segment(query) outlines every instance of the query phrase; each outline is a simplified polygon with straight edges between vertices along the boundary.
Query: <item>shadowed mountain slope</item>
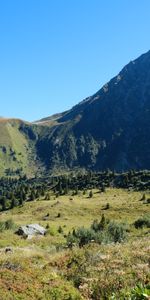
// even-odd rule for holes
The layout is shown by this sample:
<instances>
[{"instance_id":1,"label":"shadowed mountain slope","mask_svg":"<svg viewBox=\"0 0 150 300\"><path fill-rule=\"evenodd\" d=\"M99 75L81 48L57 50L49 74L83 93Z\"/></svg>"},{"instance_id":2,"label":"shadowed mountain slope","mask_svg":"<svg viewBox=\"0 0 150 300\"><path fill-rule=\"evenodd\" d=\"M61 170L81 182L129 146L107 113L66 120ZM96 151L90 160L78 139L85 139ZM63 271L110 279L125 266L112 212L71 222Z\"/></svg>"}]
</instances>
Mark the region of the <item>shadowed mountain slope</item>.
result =
<instances>
[{"instance_id":1,"label":"shadowed mountain slope","mask_svg":"<svg viewBox=\"0 0 150 300\"><path fill-rule=\"evenodd\" d=\"M22 167L23 171L29 173L32 167L32 173L39 171L47 171L49 172L62 169L85 168L96 170L103 170L108 168L120 171L131 169L150 169L150 51L130 63L122 69L120 73L101 88L97 93L81 102L70 110L66 112L52 116L30 124L19 120L10 120L0 119L0 166L3 170L9 166L13 169ZM11 154L11 150L16 152L16 158Z\"/></svg>"},{"instance_id":2,"label":"shadowed mountain slope","mask_svg":"<svg viewBox=\"0 0 150 300\"><path fill-rule=\"evenodd\" d=\"M46 131L45 135L39 139L37 145L38 153L41 158L49 168L64 166L69 168L78 167L97 169L104 169L108 168L115 169L119 171L133 168L137 169L146 168L150 169L150 89L150 51L134 61L130 62L119 74L92 96L86 99L65 113L57 119L57 123Z\"/></svg>"}]
</instances>

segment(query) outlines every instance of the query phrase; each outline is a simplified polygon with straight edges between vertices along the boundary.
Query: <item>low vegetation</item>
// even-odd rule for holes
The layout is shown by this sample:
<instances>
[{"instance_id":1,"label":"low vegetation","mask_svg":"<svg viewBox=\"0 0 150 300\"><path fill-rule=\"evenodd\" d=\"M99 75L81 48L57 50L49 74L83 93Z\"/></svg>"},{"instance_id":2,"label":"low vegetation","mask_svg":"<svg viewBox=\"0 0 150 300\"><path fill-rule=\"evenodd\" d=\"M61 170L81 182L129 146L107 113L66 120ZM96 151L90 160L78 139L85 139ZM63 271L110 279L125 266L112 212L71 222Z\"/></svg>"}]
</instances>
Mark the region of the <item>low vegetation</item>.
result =
<instances>
[{"instance_id":1,"label":"low vegetation","mask_svg":"<svg viewBox=\"0 0 150 300\"><path fill-rule=\"evenodd\" d=\"M123 189L121 179L126 175L115 175L111 172L95 174L91 173L66 176L29 179L25 177L19 178L1 178L0 183L1 204L0 221L0 299L15 300L25 299L52 300L94 300L107 299L118 300L149 299L150 295L150 259L150 242L149 231L150 225L149 204L147 200L150 196L149 190L145 188L145 184L141 184L141 178L149 176L147 172L132 173L134 183L131 188L131 183ZM46 235L42 237L38 236L28 240L15 233L20 226L34 223L40 225L47 229ZM7 201L3 202L4 196Z\"/></svg>"},{"instance_id":2,"label":"low vegetation","mask_svg":"<svg viewBox=\"0 0 150 300\"><path fill-rule=\"evenodd\" d=\"M83 246L92 242L95 242L99 244L106 243L119 243L123 241L126 237L126 232L127 230L125 225L124 224L120 224L113 221L105 220L105 218L103 214L99 223L96 219L94 221L90 227L90 228L79 227L76 231L74 228L71 234L70 231L67 237L67 242L68 246L72 248L72 246L77 245L80 247L84 247Z\"/></svg>"}]
</instances>

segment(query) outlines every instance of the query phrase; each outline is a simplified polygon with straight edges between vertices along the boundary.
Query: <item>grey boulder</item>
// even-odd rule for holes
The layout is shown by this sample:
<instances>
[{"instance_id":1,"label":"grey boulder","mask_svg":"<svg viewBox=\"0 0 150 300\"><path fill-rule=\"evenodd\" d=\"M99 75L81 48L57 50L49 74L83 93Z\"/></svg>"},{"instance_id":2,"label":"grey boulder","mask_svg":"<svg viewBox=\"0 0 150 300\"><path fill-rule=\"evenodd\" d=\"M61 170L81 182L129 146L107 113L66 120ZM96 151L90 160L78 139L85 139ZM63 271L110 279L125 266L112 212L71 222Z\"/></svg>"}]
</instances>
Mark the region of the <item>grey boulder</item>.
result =
<instances>
[{"instance_id":1,"label":"grey boulder","mask_svg":"<svg viewBox=\"0 0 150 300\"><path fill-rule=\"evenodd\" d=\"M46 233L46 229L38 224L28 224L30 225L26 225L19 227L19 228L16 233L19 235L21 235L26 238L32 238L33 236L40 235L44 236Z\"/></svg>"}]
</instances>

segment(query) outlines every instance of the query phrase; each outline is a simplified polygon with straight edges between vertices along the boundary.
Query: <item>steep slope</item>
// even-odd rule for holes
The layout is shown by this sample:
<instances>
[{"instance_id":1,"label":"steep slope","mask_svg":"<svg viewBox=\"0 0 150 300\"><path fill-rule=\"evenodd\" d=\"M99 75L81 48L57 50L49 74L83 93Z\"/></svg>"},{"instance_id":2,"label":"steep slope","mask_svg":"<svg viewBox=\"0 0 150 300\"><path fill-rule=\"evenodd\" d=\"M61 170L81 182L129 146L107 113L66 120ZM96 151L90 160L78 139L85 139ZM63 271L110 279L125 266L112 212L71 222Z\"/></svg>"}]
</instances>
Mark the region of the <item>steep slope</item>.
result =
<instances>
[{"instance_id":1,"label":"steep slope","mask_svg":"<svg viewBox=\"0 0 150 300\"><path fill-rule=\"evenodd\" d=\"M4 119L0 119L0 174L24 173L31 175L44 172L53 172L61 170L78 168L98 170L104 170L108 168L120 171L131 169L150 169L150 67L150 51L123 67L121 72L92 96L87 98L68 111L31 123L25 122L20 120Z\"/></svg>"},{"instance_id":2,"label":"steep slope","mask_svg":"<svg viewBox=\"0 0 150 300\"><path fill-rule=\"evenodd\" d=\"M54 168L72 168L76 167L98 169L103 169L110 168L120 171L132 168L138 169L145 168L150 169L150 106L150 51L125 66L121 72L94 95L86 99L58 118L54 125L49 127L39 139L37 145L38 155L47 167L48 170Z\"/></svg>"},{"instance_id":3,"label":"steep slope","mask_svg":"<svg viewBox=\"0 0 150 300\"><path fill-rule=\"evenodd\" d=\"M37 167L34 161L35 157L35 146L36 136L33 130L31 125L26 122L20 120L14 119L5 119L1 118L0 121L0 174L14 175L19 174L25 174L31 175L36 171Z\"/></svg>"}]
</instances>

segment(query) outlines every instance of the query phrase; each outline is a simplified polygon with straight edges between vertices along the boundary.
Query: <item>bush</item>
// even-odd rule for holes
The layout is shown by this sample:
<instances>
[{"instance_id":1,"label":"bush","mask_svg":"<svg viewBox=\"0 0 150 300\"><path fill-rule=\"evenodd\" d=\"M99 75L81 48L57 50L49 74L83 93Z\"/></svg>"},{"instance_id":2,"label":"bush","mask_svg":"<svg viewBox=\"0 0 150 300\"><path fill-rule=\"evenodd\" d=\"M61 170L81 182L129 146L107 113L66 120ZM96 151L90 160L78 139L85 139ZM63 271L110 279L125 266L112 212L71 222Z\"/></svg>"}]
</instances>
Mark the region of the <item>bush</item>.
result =
<instances>
[{"instance_id":1,"label":"bush","mask_svg":"<svg viewBox=\"0 0 150 300\"><path fill-rule=\"evenodd\" d=\"M103 231L106 226L106 223L108 223L108 220L107 222L103 213L101 219L98 223L98 220L94 220L91 226L91 230L92 228L95 232L102 231Z\"/></svg>"},{"instance_id":2,"label":"bush","mask_svg":"<svg viewBox=\"0 0 150 300\"><path fill-rule=\"evenodd\" d=\"M81 247L87 244L93 240L95 240L95 232L91 229L79 228L76 233L79 245Z\"/></svg>"},{"instance_id":3,"label":"bush","mask_svg":"<svg viewBox=\"0 0 150 300\"><path fill-rule=\"evenodd\" d=\"M46 296L48 296L44 298L42 297L42 299L58 300L81 300L83 299L80 294L78 290L72 286L72 283L66 282L59 278L57 281L53 280L52 282L53 283L48 286ZM41 298L37 298L40 299L41 299Z\"/></svg>"},{"instance_id":4,"label":"bush","mask_svg":"<svg viewBox=\"0 0 150 300\"><path fill-rule=\"evenodd\" d=\"M106 222L104 215L103 214L100 223L96 220L92 223L91 227L87 229L83 227L76 229L78 230L73 230L71 234L70 231L67 237L67 244L70 248L74 245L79 245L77 246L82 247L87 244L88 244L93 241L100 244L103 242L103 243L107 243L114 242L114 243L121 242L126 238L127 229L124 224L120 224L113 222Z\"/></svg>"},{"instance_id":5,"label":"bush","mask_svg":"<svg viewBox=\"0 0 150 300\"><path fill-rule=\"evenodd\" d=\"M73 232L68 234L67 241L68 246L71 247L75 244L79 245L79 247L82 247L87 244L93 240L95 240L96 236L95 231L91 229L87 229L83 227L80 227L82 228L78 228L75 232L74 230Z\"/></svg>"},{"instance_id":6,"label":"bush","mask_svg":"<svg viewBox=\"0 0 150 300\"><path fill-rule=\"evenodd\" d=\"M46 233L48 236L48 234L52 236L56 236L57 234L56 229L53 227L49 227Z\"/></svg>"},{"instance_id":7,"label":"bush","mask_svg":"<svg viewBox=\"0 0 150 300\"><path fill-rule=\"evenodd\" d=\"M142 201L146 200L146 196L147 195L143 194L142 198L139 200Z\"/></svg>"},{"instance_id":8,"label":"bush","mask_svg":"<svg viewBox=\"0 0 150 300\"><path fill-rule=\"evenodd\" d=\"M136 229L145 227L150 228L150 216L144 216L144 217L137 219L134 223L134 225Z\"/></svg>"},{"instance_id":9,"label":"bush","mask_svg":"<svg viewBox=\"0 0 150 300\"><path fill-rule=\"evenodd\" d=\"M116 243L119 242L119 243L123 241L126 237L126 235L127 229L126 229L124 224L119 224L114 222L110 222L108 228L108 233L110 237L110 239L111 241Z\"/></svg>"},{"instance_id":10,"label":"bush","mask_svg":"<svg viewBox=\"0 0 150 300\"><path fill-rule=\"evenodd\" d=\"M61 217L61 213L59 212L56 217L59 218Z\"/></svg>"},{"instance_id":11,"label":"bush","mask_svg":"<svg viewBox=\"0 0 150 300\"><path fill-rule=\"evenodd\" d=\"M146 300L150 299L150 285L144 286L142 284L138 284L135 288L131 289L127 292L123 290L119 295L117 294L116 293L115 289L114 289L115 285L110 288L106 290L101 289L101 287L97 284L96 283L94 287L93 285L93 295L92 293L93 299L98 300L102 298L102 299L119 300L117 299L126 300ZM108 297L108 296L113 290L115 291L110 295L112 296Z\"/></svg>"},{"instance_id":12,"label":"bush","mask_svg":"<svg viewBox=\"0 0 150 300\"><path fill-rule=\"evenodd\" d=\"M94 220L91 226L91 230L92 229L96 232L98 232L100 229L100 225L99 227L100 224L97 219L95 220Z\"/></svg>"},{"instance_id":13,"label":"bush","mask_svg":"<svg viewBox=\"0 0 150 300\"><path fill-rule=\"evenodd\" d=\"M0 232L4 231L5 229L5 222L0 222Z\"/></svg>"},{"instance_id":14,"label":"bush","mask_svg":"<svg viewBox=\"0 0 150 300\"><path fill-rule=\"evenodd\" d=\"M67 245L70 249L71 248L77 243L77 239L75 235L74 234L69 232L67 236Z\"/></svg>"},{"instance_id":15,"label":"bush","mask_svg":"<svg viewBox=\"0 0 150 300\"><path fill-rule=\"evenodd\" d=\"M7 219L9 220L5 221L5 229L7 230L16 228L15 227L15 225L12 219Z\"/></svg>"},{"instance_id":16,"label":"bush","mask_svg":"<svg viewBox=\"0 0 150 300\"><path fill-rule=\"evenodd\" d=\"M0 232L4 231L5 230L14 229L15 227L15 225L12 219L9 219L4 222L1 221L0 224Z\"/></svg>"},{"instance_id":17,"label":"bush","mask_svg":"<svg viewBox=\"0 0 150 300\"><path fill-rule=\"evenodd\" d=\"M106 189L104 185L102 185L101 188L101 192L104 192L102 193L106 192Z\"/></svg>"},{"instance_id":18,"label":"bush","mask_svg":"<svg viewBox=\"0 0 150 300\"><path fill-rule=\"evenodd\" d=\"M92 189L89 193L89 198L92 198L93 196L93 194Z\"/></svg>"},{"instance_id":19,"label":"bush","mask_svg":"<svg viewBox=\"0 0 150 300\"><path fill-rule=\"evenodd\" d=\"M60 225L58 228L58 233L62 234L63 233L63 229Z\"/></svg>"},{"instance_id":20,"label":"bush","mask_svg":"<svg viewBox=\"0 0 150 300\"><path fill-rule=\"evenodd\" d=\"M71 281L73 282L75 287L79 288L80 285L82 281L83 277L85 277L87 265L87 258L83 249L79 251L80 250L75 249L74 250L70 252L70 255L67 260L66 269L66 276L67 280Z\"/></svg>"},{"instance_id":21,"label":"bush","mask_svg":"<svg viewBox=\"0 0 150 300\"><path fill-rule=\"evenodd\" d=\"M148 286L139 285L135 287L131 292L131 298L129 299L134 300L143 300L150 299L150 285Z\"/></svg>"}]
</instances>

